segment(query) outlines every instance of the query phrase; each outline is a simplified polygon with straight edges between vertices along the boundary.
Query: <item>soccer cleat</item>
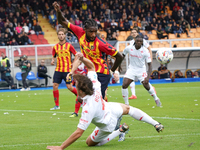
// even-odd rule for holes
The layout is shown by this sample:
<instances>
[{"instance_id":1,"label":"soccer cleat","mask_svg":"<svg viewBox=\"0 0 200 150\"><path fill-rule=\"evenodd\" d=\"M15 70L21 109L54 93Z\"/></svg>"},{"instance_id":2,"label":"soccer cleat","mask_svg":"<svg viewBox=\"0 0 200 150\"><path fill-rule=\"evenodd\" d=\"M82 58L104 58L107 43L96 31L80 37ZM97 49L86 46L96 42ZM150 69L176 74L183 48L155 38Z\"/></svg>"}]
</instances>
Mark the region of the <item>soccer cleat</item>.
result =
<instances>
[{"instance_id":1,"label":"soccer cleat","mask_svg":"<svg viewBox=\"0 0 200 150\"><path fill-rule=\"evenodd\" d=\"M51 110L59 110L60 108L60 106L55 106L52 108L49 109Z\"/></svg>"},{"instance_id":2,"label":"soccer cleat","mask_svg":"<svg viewBox=\"0 0 200 150\"><path fill-rule=\"evenodd\" d=\"M137 99L137 96L133 95L128 98L130 99Z\"/></svg>"},{"instance_id":3,"label":"soccer cleat","mask_svg":"<svg viewBox=\"0 0 200 150\"><path fill-rule=\"evenodd\" d=\"M29 86L26 90L26 91L30 91L31 90Z\"/></svg>"},{"instance_id":4,"label":"soccer cleat","mask_svg":"<svg viewBox=\"0 0 200 150\"><path fill-rule=\"evenodd\" d=\"M160 99L156 99L158 100L155 100L157 106L159 107L163 104L160 102Z\"/></svg>"},{"instance_id":5,"label":"soccer cleat","mask_svg":"<svg viewBox=\"0 0 200 150\"><path fill-rule=\"evenodd\" d=\"M75 113L72 113L69 117L71 118L78 117L78 114L74 112Z\"/></svg>"},{"instance_id":6,"label":"soccer cleat","mask_svg":"<svg viewBox=\"0 0 200 150\"><path fill-rule=\"evenodd\" d=\"M125 133L121 133L119 136L119 138L118 142L124 141L125 139Z\"/></svg>"},{"instance_id":7,"label":"soccer cleat","mask_svg":"<svg viewBox=\"0 0 200 150\"><path fill-rule=\"evenodd\" d=\"M129 126L125 123L124 123L120 126L119 130L120 132L124 132L125 133L129 128Z\"/></svg>"},{"instance_id":8,"label":"soccer cleat","mask_svg":"<svg viewBox=\"0 0 200 150\"><path fill-rule=\"evenodd\" d=\"M27 91L25 90L27 89L24 88L20 89L20 91Z\"/></svg>"},{"instance_id":9,"label":"soccer cleat","mask_svg":"<svg viewBox=\"0 0 200 150\"><path fill-rule=\"evenodd\" d=\"M164 130L164 126L160 123L158 124L157 124L154 126L157 132L159 133L159 132Z\"/></svg>"}]
</instances>

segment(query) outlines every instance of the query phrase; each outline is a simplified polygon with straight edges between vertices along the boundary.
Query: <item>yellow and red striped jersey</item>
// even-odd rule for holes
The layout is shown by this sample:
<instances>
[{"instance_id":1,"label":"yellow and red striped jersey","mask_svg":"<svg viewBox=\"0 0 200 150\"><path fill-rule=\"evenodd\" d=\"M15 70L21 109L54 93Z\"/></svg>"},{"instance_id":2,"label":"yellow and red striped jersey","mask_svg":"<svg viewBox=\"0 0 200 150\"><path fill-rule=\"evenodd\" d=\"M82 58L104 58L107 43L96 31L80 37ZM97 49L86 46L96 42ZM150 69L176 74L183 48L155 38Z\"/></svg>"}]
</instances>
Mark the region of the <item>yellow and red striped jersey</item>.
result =
<instances>
[{"instance_id":1,"label":"yellow and red striped jersey","mask_svg":"<svg viewBox=\"0 0 200 150\"><path fill-rule=\"evenodd\" d=\"M62 45L58 43L59 44L56 44L53 48L52 55L53 57L57 57L57 63L55 71L62 72L70 72L71 70L71 54L73 53L75 55L77 53L73 46L71 44L66 42L66 43Z\"/></svg>"},{"instance_id":2,"label":"yellow and red striped jersey","mask_svg":"<svg viewBox=\"0 0 200 150\"><path fill-rule=\"evenodd\" d=\"M105 53L108 55L114 56L118 53L116 49L108 43L97 36L94 41L88 41L86 40L86 36L85 31L81 27L74 25L70 23L68 23L68 27L77 37L78 38L81 51L86 58L92 61L95 67L95 71L98 73L107 74L109 74L109 70L105 61L102 57L103 57L103 53Z\"/></svg>"}]
</instances>

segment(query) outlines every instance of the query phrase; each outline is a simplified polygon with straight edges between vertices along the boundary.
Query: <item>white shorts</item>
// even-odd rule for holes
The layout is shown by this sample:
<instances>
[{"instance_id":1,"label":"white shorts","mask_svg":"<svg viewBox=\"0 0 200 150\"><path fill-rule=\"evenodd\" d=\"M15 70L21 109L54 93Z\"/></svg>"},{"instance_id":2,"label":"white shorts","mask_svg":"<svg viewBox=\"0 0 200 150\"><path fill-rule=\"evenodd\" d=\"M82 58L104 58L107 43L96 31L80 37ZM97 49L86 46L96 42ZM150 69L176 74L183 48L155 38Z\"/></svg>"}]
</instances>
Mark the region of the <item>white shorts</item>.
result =
<instances>
[{"instance_id":1,"label":"white shorts","mask_svg":"<svg viewBox=\"0 0 200 150\"><path fill-rule=\"evenodd\" d=\"M137 79L140 80L140 82L145 81L143 80L147 77L147 73L146 70L142 68L140 69L133 69L129 68L126 72L124 76L124 78L128 78L134 80L135 80L135 77L139 78Z\"/></svg>"},{"instance_id":2,"label":"white shorts","mask_svg":"<svg viewBox=\"0 0 200 150\"><path fill-rule=\"evenodd\" d=\"M123 114L123 110L120 104L118 103L113 102L109 102L109 107L111 111L111 121L110 119L108 126L107 124L107 129L109 129L109 131L107 130L108 131L103 130L98 127L97 126L93 132L92 132L91 136L91 140L95 142L100 142L106 138L107 136L113 132L117 124L118 118Z\"/></svg>"}]
</instances>

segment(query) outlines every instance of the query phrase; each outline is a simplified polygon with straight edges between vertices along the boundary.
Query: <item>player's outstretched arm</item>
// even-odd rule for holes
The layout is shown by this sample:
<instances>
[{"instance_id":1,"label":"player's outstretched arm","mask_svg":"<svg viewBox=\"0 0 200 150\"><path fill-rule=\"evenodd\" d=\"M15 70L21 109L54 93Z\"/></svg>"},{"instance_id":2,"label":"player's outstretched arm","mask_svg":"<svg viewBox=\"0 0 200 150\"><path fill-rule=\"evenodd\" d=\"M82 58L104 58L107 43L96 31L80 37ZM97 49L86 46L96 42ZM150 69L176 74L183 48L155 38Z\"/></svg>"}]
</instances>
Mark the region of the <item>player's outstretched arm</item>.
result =
<instances>
[{"instance_id":1,"label":"player's outstretched arm","mask_svg":"<svg viewBox=\"0 0 200 150\"><path fill-rule=\"evenodd\" d=\"M150 78L152 70L152 62L150 63L148 63L148 78Z\"/></svg>"},{"instance_id":2,"label":"player's outstretched arm","mask_svg":"<svg viewBox=\"0 0 200 150\"><path fill-rule=\"evenodd\" d=\"M146 49L148 49L150 54L151 60L153 62L152 54L152 50L151 50L150 46Z\"/></svg>"},{"instance_id":3,"label":"player's outstretched arm","mask_svg":"<svg viewBox=\"0 0 200 150\"><path fill-rule=\"evenodd\" d=\"M150 63L152 62L148 63L148 69L147 76L143 82L146 83L148 83L151 75L152 69L152 63Z\"/></svg>"},{"instance_id":4,"label":"player's outstretched arm","mask_svg":"<svg viewBox=\"0 0 200 150\"><path fill-rule=\"evenodd\" d=\"M69 146L79 138L81 137L84 131L85 130L83 130L79 128L77 128L77 130L73 133L71 135L66 141L65 140L61 146L47 146L47 149L54 150L63 150Z\"/></svg>"},{"instance_id":5,"label":"player's outstretched arm","mask_svg":"<svg viewBox=\"0 0 200 150\"><path fill-rule=\"evenodd\" d=\"M84 57L82 53L78 52L76 54L76 59L73 63L73 66L70 73L67 75L66 79L69 80L70 78L70 77L78 67L81 63L82 61L86 67L87 67L88 71L95 71L95 69L93 63L88 59Z\"/></svg>"},{"instance_id":6,"label":"player's outstretched arm","mask_svg":"<svg viewBox=\"0 0 200 150\"><path fill-rule=\"evenodd\" d=\"M81 57L80 58L80 59L84 64L86 66L89 72L90 71L95 71L94 64L88 59L84 57L82 53L79 53Z\"/></svg>"},{"instance_id":7,"label":"player's outstretched arm","mask_svg":"<svg viewBox=\"0 0 200 150\"><path fill-rule=\"evenodd\" d=\"M56 11L58 22L58 23L62 25L63 27L68 28L68 21L62 14L61 10L60 9L60 5L55 1L53 4L53 6Z\"/></svg>"},{"instance_id":8,"label":"player's outstretched arm","mask_svg":"<svg viewBox=\"0 0 200 150\"><path fill-rule=\"evenodd\" d=\"M118 52L114 57L116 58L113 66L111 69L112 73L113 72L117 69L117 66L118 68L121 63L123 59L123 56Z\"/></svg>"}]
</instances>

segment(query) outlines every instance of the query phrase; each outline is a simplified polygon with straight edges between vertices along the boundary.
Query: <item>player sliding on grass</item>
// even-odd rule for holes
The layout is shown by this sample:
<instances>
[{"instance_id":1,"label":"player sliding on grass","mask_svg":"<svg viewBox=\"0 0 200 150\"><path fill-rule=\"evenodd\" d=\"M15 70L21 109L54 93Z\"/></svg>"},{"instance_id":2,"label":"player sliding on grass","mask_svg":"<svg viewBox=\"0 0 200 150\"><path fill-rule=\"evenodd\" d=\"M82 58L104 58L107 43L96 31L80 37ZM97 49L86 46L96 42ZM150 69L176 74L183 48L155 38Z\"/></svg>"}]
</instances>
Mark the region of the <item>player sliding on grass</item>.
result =
<instances>
[{"instance_id":1,"label":"player sliding on grass","mask_svg":"<svg viewBox=\"0 0 200 150\"><path fill-rule=\"evenodd\" d=\"M152 70L152 60L149 53L148 49L143 46L143 37L139 35L135 38L135 43L128 46L124 49L123 54L124 58L126 55L127 54L129 54L130 65L124 76L122 87L122 95L125 102L125 104L129 105L128 96L128 89L127 89L131 82L132 82L136 79L134 78L137 77L143 85L146 90L153 96L156 103L159 108L161 105L160 99L157 96L155 91L153 87L149 82L149 80ZM148 66L148 73L147 75L145 61L147 62Z\"/></svg>"},{"instance_id":2,"label":"player sliding on grass","mask_svg":"<svg viewBox=\"0 0 200 150\"><path fill-rule=\"evenodd\" d=\"M67 79L70 77L77 68L82 61L88 69L88 73L87 77L79 74L73 75L73 78L76 79L76 86L78 94L83 100L83 105L81 117L77 128L75 132L71 134L71 136L60 146L47 146L47 149L54 150L62 150L66 148L82 136L83 132L87 129L91 122L92 123L97 126L96 127L92 134L87 138L86 143L89 146L100 146L105 144L113 139L120 134L128 130L129 127L125 122L118 130L114 131L118 118L122 115L129 115L135 119L148 123L154 126L158 133L164 129L164 126L157 122L144 112L137 108L120 103L110 102L106 102L102 99L101 90L101 85L97 78L97 74L94 67L93 63L88 59L82 56L84 55L78 52L76 55L78 59L73 63L73 67L70 73L68 74Z\"/></svg>"}]
</instances>

